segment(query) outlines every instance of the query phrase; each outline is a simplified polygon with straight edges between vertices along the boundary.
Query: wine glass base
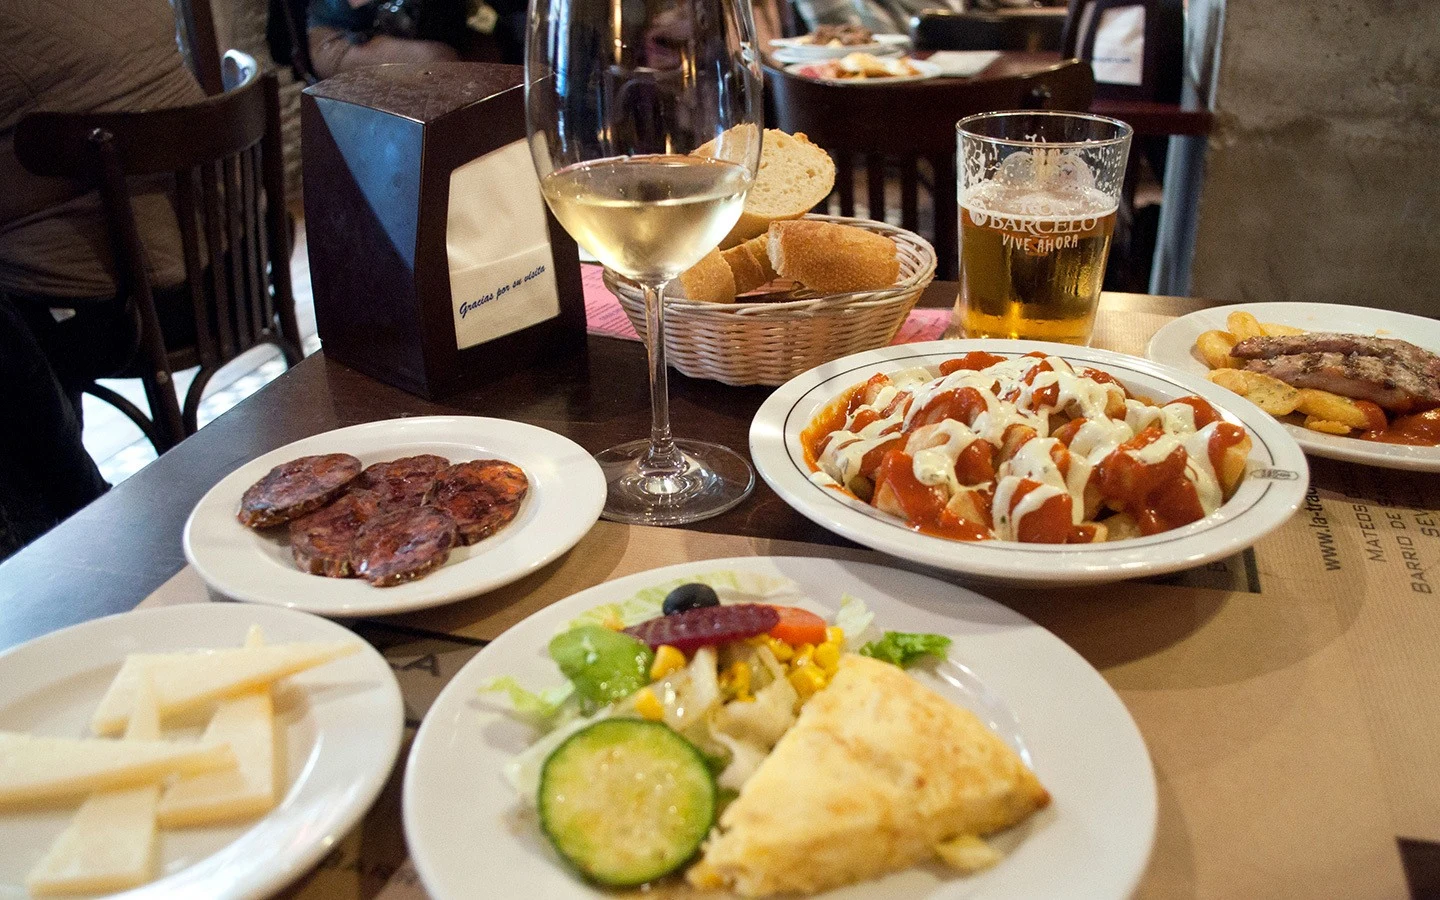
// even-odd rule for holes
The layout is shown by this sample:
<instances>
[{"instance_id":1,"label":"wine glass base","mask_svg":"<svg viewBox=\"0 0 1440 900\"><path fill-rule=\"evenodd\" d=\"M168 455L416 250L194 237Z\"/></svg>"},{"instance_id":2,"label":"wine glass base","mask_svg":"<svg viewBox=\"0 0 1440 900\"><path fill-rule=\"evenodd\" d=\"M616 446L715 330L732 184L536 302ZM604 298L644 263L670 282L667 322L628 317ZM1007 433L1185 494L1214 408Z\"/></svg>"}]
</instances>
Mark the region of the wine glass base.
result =
<instances>
[{"instance_id":1,"label":"wine glass base","mask_svg":"<svg viewBox=\"0 0 1440 900\"><path fill-rule=\"evenodd\" d=\"M615 522L659 526L684 524L716 516L734 507L749 495L755 483L753 470L743 457L724 446L693 440L674 440L683 464L680 471L672 473L644 472L641 467L651 445L647 439L619 445L595 455L607 480L607 497L602 517Z\"/></svg>"}]
</instances>

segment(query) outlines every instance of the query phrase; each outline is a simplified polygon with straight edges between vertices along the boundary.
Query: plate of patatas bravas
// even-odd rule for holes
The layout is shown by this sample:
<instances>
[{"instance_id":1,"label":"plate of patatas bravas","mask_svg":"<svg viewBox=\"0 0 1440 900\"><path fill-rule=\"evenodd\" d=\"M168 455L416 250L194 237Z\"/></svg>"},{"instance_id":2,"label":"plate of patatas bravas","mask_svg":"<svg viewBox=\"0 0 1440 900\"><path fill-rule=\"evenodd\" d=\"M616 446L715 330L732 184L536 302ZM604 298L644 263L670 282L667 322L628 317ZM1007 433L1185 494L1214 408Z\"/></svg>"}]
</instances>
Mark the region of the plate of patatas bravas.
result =
<instances>
[{"instance_id":1,"label":"plate of patatas bravas","mask_svg":"<svg viewBox=\"0 0 1440 900\"><path fill-rule=\"evenodd\" d=\"M1093 583L1176 571L1239 552L1284 522L1299 505L1309 476L1304 455L1274 420L1207 381L1137 358L1100 350L1030 341L960 340L886 347L823 364L792 380L768 398L752 422L750 444L758 471L784 500L815 522L857 542L907 559L988 580L1031 585Z\"/></svg>"},{"instance_id":2,"label":"plate of patatas bravas","mask_svg":"<svg viewBox=\"0 0 1440 900\"><path fill-rule=\"evenodd\" d=\"M1440 472L1440 322L1384 309L1318 303L1259 303L1217 307L1192 313L1169 323L1154 335L1146 352L1149 359L1206 377L1276 417L1307 454L1380 467Z\"/></svg>"},{"instance_id":3,"label":"plate of patatas bravas","mask_svg":"<svg viewBox=\"0 0 1440 900\"><path fill-rule=\"evenodd\" d=\"M46 635L0 654L0 894L0 898L101 896L239 898L268 897L315 865L369 808L388 776L399 748L404 715L397 684L384 658L352 632L310 614L267 606L205 602L164 607L100 618Z\"/></svg>"}]
</instances>

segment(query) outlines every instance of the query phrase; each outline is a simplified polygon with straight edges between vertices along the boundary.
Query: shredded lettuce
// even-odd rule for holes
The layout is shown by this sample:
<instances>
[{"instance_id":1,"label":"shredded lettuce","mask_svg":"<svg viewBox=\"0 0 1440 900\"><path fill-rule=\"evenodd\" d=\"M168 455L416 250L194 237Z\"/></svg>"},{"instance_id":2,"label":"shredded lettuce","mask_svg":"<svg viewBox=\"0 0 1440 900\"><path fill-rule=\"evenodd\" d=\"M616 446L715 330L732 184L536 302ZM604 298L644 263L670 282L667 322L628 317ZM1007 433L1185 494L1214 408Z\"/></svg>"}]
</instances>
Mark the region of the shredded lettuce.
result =
<instances>
[{"instance_id":1,"label":"shredded lettuce","mask_svg":"<svg viewBox=\"0 0 1440 900\"><path fill-rule=\"evenodd\" d=\"M525 688L513 676L505 675L488 679L479 686L480 693L503 692L517 715L542 729L547 730L553 726L566 708L575 690L574 685L569 681L543 690L537 693Z\"/></svg>"},{"instance_id":2,"label":"shredded lettuce","mask_svg":"<svg viewBox=\"0 0 1440 900\"><path fill-rule=\"evenodd\" d=\"M903 668L908 667L925 655L943 656L951 642L950 638L935 634L895 632L887 631L880 640L870 642L860 648L859 653Z\"/></svg>"},{"instance_id":3,"label":"shredded lettuce","mask_svg":"<svg viewBox=\"0 0 1440 900\"><path fill-rule=\"evenodd\" d=\"M846 593L842 598L840 607L835 618L835 625L841 628L845 636L843 650L852 650L862 646L866 638L866 633L870 628L874 618L874 613L870 611L864 601Z\"/></svg>"}]
</instances>

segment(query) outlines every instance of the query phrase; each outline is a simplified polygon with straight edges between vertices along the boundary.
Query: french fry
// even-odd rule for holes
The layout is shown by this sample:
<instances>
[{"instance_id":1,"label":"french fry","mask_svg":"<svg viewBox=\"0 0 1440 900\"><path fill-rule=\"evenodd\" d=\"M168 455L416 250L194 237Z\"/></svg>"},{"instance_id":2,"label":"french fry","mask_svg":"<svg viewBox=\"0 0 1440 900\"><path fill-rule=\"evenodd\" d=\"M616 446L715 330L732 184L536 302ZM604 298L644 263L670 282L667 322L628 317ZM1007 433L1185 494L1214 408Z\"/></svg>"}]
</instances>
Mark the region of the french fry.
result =
<instances>
[{"instance_id":1,"label":"french fry","mask_svg":"<svg viewBox=\"0 0 1440 900\"><path fill-rule=\"evenodd\" d=\"M1303 424L1307 429L1323 433L1338 435L1348 435L1352 429L1342 422L1330 421L1311 416L1307 416Z\"/></svg>"},{"instance_id":2,"label":"french fry","mask_svg":"<svg viewBox=\"0 0 1440 900\"><path fill-rule=\"evenodd\" d=\"M1362 430L1370 426L1370 419L1362 408L1352 399L1317 389L1302 389L1296 404L1297 410L1318 421L1333 424L1343 424L1347 429ZM1324 431L1325 427L1314 429ZM1332 431L1326 433L1345 433Z\"/></svg>"},{"instance_id":3,"label":"french fry","mask_svg":"<svg viewBox=\"0 0 1440 900\"><path fill-rule=\"evenodd\" d=\"M1303 329L1278 323L1261 323L1260 326L1265 336L1274 337L1302 335L1307 332Z\"/></svg>"},{"instance_id":4,"label":"french fry","mask_svg":"<svg viewBox=\"0 0 1440 900\"><path fill-rule=\"evenodd\" d=\"M1196 348L1207 365L1210 369L1231 368L1241 368L1240 362L1230 355L1230 350L1237 342L1236 337L1228 332L1217 330L1203 332L1196 340Z\"/></svg>"},{"instance_id":5,"label":"french fry","mask_svg":"<svg viewBox=\"0 0 1440 900\"><path fill-rule=\"evenodd\" d=\"M1242 369L1216 369L1206 374L1209 380L1244 397L1271 415L1282 416L1294 412L1300 391L1284 382L1265 374Z\"/></svg>"},{"instance_id":6,"label":"french fry","mask_svg":"<svg viewBox=\"0 0 1440 900\"><path fill-rule=\"evenodd\" d=\"M1244 311L1237 311L1229 314L1226 321L1228 331L1239 341L1254 337L1261 337L1266 335L1258 319L1252 314Z\"/></svg>"}]
</instances>

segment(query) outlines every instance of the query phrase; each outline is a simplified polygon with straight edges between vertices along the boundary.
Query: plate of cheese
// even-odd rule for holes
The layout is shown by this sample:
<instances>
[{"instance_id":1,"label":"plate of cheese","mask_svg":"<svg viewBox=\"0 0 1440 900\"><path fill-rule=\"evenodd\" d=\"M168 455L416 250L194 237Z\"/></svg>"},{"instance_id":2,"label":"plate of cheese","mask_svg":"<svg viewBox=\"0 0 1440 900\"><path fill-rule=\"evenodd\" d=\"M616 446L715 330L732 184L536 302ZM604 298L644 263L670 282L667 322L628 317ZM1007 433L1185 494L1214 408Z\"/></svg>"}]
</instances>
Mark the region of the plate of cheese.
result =
<instances>
[{"instance_id":1,"label":"plate of cheese","mask_svg":"<svg viewBox=\"0 0 1440 900\"><path fill-rule=\"evenodd\" d=\"M0 898L88 896L246 898L268 896L313 866L364 815L388 777L399 749L404 714L397 683L380 654L343 627L308 614L282 608L200 602L101 618L47 635L0 654L0 847Z\"/></svg>"}]
</instances>

